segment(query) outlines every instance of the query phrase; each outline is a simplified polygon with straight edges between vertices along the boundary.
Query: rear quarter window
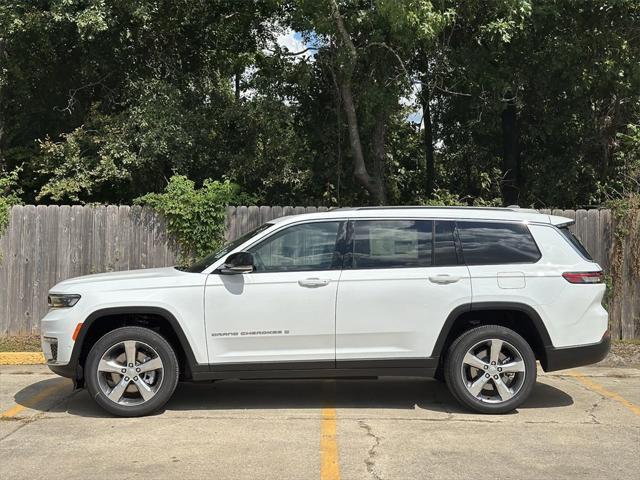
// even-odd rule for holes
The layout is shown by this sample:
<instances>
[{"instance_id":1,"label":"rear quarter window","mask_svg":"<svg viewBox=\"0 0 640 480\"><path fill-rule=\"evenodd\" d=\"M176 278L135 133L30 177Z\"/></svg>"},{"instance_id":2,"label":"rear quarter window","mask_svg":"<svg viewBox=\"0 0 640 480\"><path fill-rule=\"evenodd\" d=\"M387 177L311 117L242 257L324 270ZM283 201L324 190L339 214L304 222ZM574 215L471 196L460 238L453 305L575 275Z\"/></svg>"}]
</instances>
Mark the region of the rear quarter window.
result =
<instances>
[{"instance_id":1,"label":"rear quarter window","mask_svg":"<svg viewBox=\"0 0 640 480\"><path fill-rule=\"evenodd\" d=\"M565 237L582 256L589 261L593 261L593 259L587 250L582 244L578 238L572 233L568 226L563 227L559 228L560 231Z\"/></svg>"},{"instance_id":2,"label":"rear quarter window","mask_svg":"<svg viewBox=\"0 0 640 480\"><path fill-rule=\"evenodd\" d=\"M465 263L469 265L485 265L523 263L535 263L541 258L541 254L527 226L521 223L512 223L465 221L459 221L457 225Z\"/></svg>"}]
</instances>

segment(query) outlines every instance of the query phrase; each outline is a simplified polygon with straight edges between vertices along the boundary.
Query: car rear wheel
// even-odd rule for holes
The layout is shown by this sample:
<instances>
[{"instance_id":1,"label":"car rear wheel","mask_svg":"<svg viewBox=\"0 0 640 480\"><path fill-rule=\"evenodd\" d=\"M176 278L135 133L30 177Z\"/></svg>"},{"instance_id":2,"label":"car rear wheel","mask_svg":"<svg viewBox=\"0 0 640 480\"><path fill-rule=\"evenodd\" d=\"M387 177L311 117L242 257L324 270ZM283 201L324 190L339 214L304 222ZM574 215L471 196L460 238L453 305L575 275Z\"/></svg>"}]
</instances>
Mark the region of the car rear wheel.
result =
<instances>
[{"instance_id":1,"label":"car rear wheel","mask_svg":"<svg viewBox=\"0 0 640 480\"><path fill-rule=\"evenodd\" d=\"M138 327L124 327L109 332L99 339L92 348L87 358L85 376L88 389L95 401L103 408L114 415L131 417L147 415L161 408L171 397L177 385L179 374L178 361L171 345L159 334L149 329Z\"/></svg>"},{"instance_id":2,"label":"car rear wheel","mask_svg":"<svg viewBox=\"0 0 640 480\"><path fill-rule=\"evenodd\" d=\"M446 383L455 398L463 405L477 412L494 414L510 412L522 404L530 394L536 381L536 362L534 353L525 339L511 329L495 325L488 325L475 328L464 333L454 341L449 350L445 362L444 370Z\"/></svg>"}]
</instances>

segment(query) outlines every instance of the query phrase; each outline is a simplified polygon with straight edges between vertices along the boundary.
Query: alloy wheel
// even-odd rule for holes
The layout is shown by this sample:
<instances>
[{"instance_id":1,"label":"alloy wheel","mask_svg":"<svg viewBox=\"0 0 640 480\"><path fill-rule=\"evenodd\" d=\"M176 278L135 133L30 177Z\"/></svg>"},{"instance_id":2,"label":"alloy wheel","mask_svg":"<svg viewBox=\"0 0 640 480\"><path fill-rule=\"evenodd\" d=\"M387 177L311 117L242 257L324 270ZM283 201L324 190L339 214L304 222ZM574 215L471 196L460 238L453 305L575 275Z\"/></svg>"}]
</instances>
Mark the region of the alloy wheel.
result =
<instances>
[{"instance_id":1,"label":"alloy wheel","mask_svg":"<svg viewBox=\"0 0 640 480\"><path fill-rule=\"evenodd\" d=\"M525 363L521 354L511 343L501 339L491 338L477 343L468 350L463 359L460 372L462 376L463 383L470 394L477 399L485 403L497 404L505 402L513 398L522 388L527 373Z\"/></svg>"},{"instance_id":2,"label":"alloy wheel","mask_svg":"<svg viewBox=\"0 0 640 480\"><path fill-rule=\"evenodd\" d=\"M139 405L147 402L153 398L161 387L164 375L164 366L162 360L156 350L147 344L132 340L126 340L111 346L102 356L97 367L97 374L98 384L104 395L114 403L125 406Z\"/></svg>"}]
</instances>

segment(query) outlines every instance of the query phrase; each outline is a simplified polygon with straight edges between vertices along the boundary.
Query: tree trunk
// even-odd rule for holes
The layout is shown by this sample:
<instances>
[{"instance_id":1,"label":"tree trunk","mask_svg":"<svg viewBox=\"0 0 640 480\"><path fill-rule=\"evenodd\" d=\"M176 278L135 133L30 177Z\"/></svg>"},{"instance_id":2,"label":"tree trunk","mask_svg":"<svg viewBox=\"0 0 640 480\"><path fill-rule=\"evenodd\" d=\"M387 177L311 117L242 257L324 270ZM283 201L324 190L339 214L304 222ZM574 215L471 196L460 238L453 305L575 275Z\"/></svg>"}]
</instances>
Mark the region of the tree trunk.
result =
<instances>
[{"instance_id":1,"label":"tree trunk","mask_svg":"<svg viewBox=\"0 0 640 480\"><path fill-rule=\"evenodd\" d=\"M236 104L240 99L240 95L241 75L240 73L236 73L234 78L235 82L234 81L235 87L235 98Z\"/></svg>"},{"instance_id":2,"label":"tree trunk","mask_svg":"<svg viewBox=\"0 0 640 480\"><path fill-rule=\"evenodd\" d=\"M373 161L373 174L372 185L375 190L374 196L378 204L383 205L387 203L386 192L384 186L385 151L386 129L386 115L381 109L376 116L376 122L373 131L372 147Z\"/></svg>"},{"instance_id":3,"label":"tree trunk","mask_svg":"<svg viewBox=\"0 0 640 480\"><path fill-rule=\"evenodd\" d=\"M503 166L502 164L503 175L501 185L503 200L505 205L513 205L518 204L519 194L519 133L517 111L515 100L510 100L502 113L503 147Z\"/></svg>"},{"instance_id":4,"label":"tree trunk","mask_svg":"<svg viewBox=\"0 0 640 480\"><path fill-rule=\"evenodd\" d=\"M383 178L376 179L372 178L366 167L360 136L356 110L351 87L351 76L357 57L357 52L347 30L335 0L331 0L331 9L341 43L345 49L348 60L347 65L343 66L340 72L336 75L343 106L347 120L350 145L353 157L355 178L370 193L377 204L384 204L386 200ZM384 142L384 130L382 136Z\"/></svg>"},{"instance_id":5,"label":"tree trunk","mask_svg":"<svg viewBox=\"0 0 640 480\"><path fill-rule=\"evenodd\" d=\"M426 177L425 180L425 193L428 199L432 197L435 183L435 164L433 138L433 134L432 121L430 109L430 93L427 82L429 77L426 74L422 79L421 92L420 99L423 112L423 120L424 124L423 139L425 154Z\"/></svg>"},{"instance_id":6,"label":"tree trunk","mask_svg":"<svg viewBox=\"0 0 640 480\"><path fill-rule=\"evenodd\" d=\"M358 121L352 94L350 81L345 79L339 79L343 106L347 120L350 145L353 157L354 167L354 176L372 196L377 204L384 204L386 199L383 186L381 182L376 182L369 173L366 166L359 133ZM383 142L384 140L384 131L383 133Z\"/></svg>"},{"instance_id":7,"label":"tree trunk","mask_svg":"<svg viewBox=\"0 0 640 480\"><path fill-rule=\"evenodd\" d=\"M617 122L619 118L622 104L617 95L612 96L611 103L604 114L600 129L601 143L601 159L599 167L599 171L600 179L604 182L608 178L610 167L610 162L615 149L616 138L618 130L617 126Z\"/></svg>"}]
</instances>

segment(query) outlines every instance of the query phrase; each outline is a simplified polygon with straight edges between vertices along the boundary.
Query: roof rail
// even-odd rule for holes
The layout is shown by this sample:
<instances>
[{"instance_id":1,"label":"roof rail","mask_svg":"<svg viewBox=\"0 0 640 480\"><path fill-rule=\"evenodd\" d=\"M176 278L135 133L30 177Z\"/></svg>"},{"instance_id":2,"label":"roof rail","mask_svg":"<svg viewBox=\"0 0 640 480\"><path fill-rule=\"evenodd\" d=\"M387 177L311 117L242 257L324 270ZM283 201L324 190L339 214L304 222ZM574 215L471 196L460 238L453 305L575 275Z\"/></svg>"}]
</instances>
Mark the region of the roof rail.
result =
<instances>
[{"instance_id":1,"label":"roof rail","mask_svg":"<svg viewBox=\"0 0 640 480\"><path fill-rule=\"evenodd\" d=\"M367 206L363 207L340 208L339 210L368 210L391 209L441 209L464 210L478 210L501 211L526 211L517 206L503 207L488 207L466 206Z\"/></svg>"}]
</instances>

